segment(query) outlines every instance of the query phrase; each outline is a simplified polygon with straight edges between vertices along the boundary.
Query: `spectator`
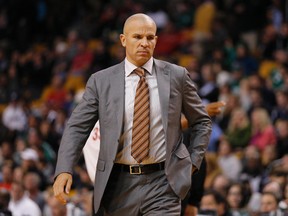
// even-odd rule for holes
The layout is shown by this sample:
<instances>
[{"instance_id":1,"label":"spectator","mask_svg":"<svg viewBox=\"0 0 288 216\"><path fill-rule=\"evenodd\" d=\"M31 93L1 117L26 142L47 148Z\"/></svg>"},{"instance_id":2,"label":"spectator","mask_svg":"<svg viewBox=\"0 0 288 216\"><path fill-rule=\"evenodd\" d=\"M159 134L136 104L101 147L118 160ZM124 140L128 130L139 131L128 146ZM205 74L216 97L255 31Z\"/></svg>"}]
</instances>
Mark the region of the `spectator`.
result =
<instances>
[{"instance_id":1,"label":"spectator","mask_svg":"<svg viewBox=\"0 0 288 216\"><path fill-rule=\"evenodd\" d=\"M211 189L215 190L216 191L222 195L224 197L228 196L227 195L228 189L231 183L231 182L224 174L220 174L216 176L213 180Z\"/></svg>"},{"instance_id":2,"label":"spectator","mask_svg":"<svg viewBox=\"0 0 288 216\"><path fill-rule=\"evenodd\" d=\"M248 112L249 117L250 117L253 110L257 108L262 108L266 109L269 114L270 115L272 107L276 105L275 94L272 89L269 89L264 79L259 76L258 74L255 74L248 77L249 87L249 91L251 103Z\"/></svg>"},{"instance_id":3,"label":"spectator","mask_svg":"<svg viewBox=\"0 0 288 216\"><path fill-rule=\"evenodd\" d=\"M43 211L45 203L45 200L43 195L40 189L41 178L40 177L37 173L33 172L27 172L24 177L23 182L24 180L24 187L27 192L28 197L36 203L39 207L41 211Z\"/></svg>"},{"instance_id":4,"label":"spectator","mask_svg":"<svg viewBox=\"0 0 288 216\"><path fill-rule=\"evenodd\" d=\"M270 192L264 192L261 196L261 201L260 216L265 215L271 216L273 215L280 216L282 215L279 209L278 208L278 203L279 201L274 193Z\"/></svg>"},{"instance_id":5,"label":"spectator","mask_svg":"<svg viewBox=\"0 0 288 216\"><path fill-rule=\"evenodd\" d=\"M55 163L56 155L50 144L42 140L41 134L39 130L35 128L30 128L28 132L27 142L28 146L29 147L41 153L42 154L37 156L40 157L50 163L53 164Z\"/></svg>"},{"instance_id":6,"label":"spectator","mask_svg":"<svg viewBox=\"0 0 288 216\"><path fill-rule=\"evenodd\" d=\"M22 167L18 166L14 168L13 173L13 180L18 179L23 179L24 177L24 169Z\"/></svg>"},{"instance_id":7,"label":"spectator","mask_svg":"<svg viewBox=\"0 0 288 216\"><path fill-rule=\"evenodd\" d=\"M240 179L245 179L248 181L252 191L253 192L251 193L260 191L260 184L262 176L263 168L261 162L261 157L259 150L254 146L248 146L245 150L242 161L243 165L243 169L240 176Z\"/></svg>"},{"instance_id":8,"label":"spectator","mask_svg":"<svg viewBox=\"0 0 288 216\"><path fill-rule=\"evenodd\" d=\"M264 169L266 169L272 162L273 161L278 158L277 157L276 145L267 145L263 150L261 154L261 162Z\"/></svg>"},{"instance_id":9,"label":"spectator","mask_svg":"<svg viewBox=\"0 0 288 216\"><path fill-rule=\"evenodd\" d=\"M42 136L43 142L44 142L49 144L54 152L56 153L58 150L60 141L60 137L56 132L54 126L55 122L51 123L50 121L46 119L47 120L42 120L39 127L40 133L41 138ZM57 114L58 117L59 112L61 111L58 111ZM57 117L55 118L57 119ZM47 159L46 157L45 159Z\"/></svg>"},{"instance_id":10,"label":"spectator","mask_svg":"<svg viewBox=\"0 0 288 216\"><path fill-rule=\"evenodd\" d=\"M14 170L14 174L18 175L13 178L14 179L24 179L25 174L29 172L36 172L41 178L40 184L40 188L41 190L45 188L48 180L50 179L46 179L44 175L44 171L40 170L37 165L39 164L39 155L37 151L31 148L27 148L22 152L21 153L21 158L22 160L20 166L15 169Z\"/></svg>"},{"instance_id":11,"label":"spectator","mask_svg":"<svg viewBox=\"0 0 288 216\"><path fill-rule=\"evenodd\" d=\"M235 64L238 64L243 70L243 76L246 77L247 77L253 74L256 74L258 67L256 59L249 54L249 50L248 46L244 43L241 43L237 45L236 50L236 55Z\"/></svg>"},{"instance_id":12,"label":"spectator","mask_svg":"<svg viewBox=\"0 0 288 216\"><path fill-rule=\"evenodd\" d=\"M13 155L14 149L13 142L7 140L3 140L5 141L1 142L0 151L0 164L1 164L6 161L11 161L12 163L13 159Z\"/></svg>"},{"instance_id":13,"label":"spectator","mask_svg":"<svg viewBox=\"0 0 288 216\"><path fill-rule=\"evenodd\" d=\"M41 211L37 204L33 201L25 194L25 190L23 185L21 182L13 181L11 191L11 199L9 203L9 210L12 212L13 216L19 216L26 215L41 216Z\"/></svg>"},{"instance_id":14,"label":"spectator","mask_svg":"<svg viewBox=\"0 0 288 216\"><path fill-rule=\"evenodd\" d=\"M27 147L26 140L22 137L17 137L14 142L15 144L15 148L13 154L13 162L14 162L16 166L20 166L22 160L21 155L21 154L25 149Z\"/></svg>"},{"instance_id":15,"label":"spectator","mask_svg":"<svg viewBox=\"0 0 288 216\"><path fill-rule=\"evenodd\" d=\"M6 162L2 164L1 169L1 177L0 186L0 190L4 189L8 191L10 191L13 179L13 168L11 162L7 161Z\"/></svg>"},{"instance_id":16,"label":"spectator","mask_svg":"<svg viewBox=\"0 0 288 216\"><path fill-rule=\"evenodd\" d=\"M246 206L250 197L249 191L246 190L244 186L240 183L232 183L228 189L227 200L230 211L232 215L233 216L249 216L249 213L247 209L246 210Z\"/></svg>"},{"instance_id":17,"label":"spectator","mask_svg":"<svg viewBox=\"0 0 288 216\"><path fill-rule=\"evenodd\" d=\"M269 145L275 145L276 143L276 136L273 125L271 123L268 113L265 109L261 108L258 108L253 111L251 116L252 134L249 145L253 145L255 146L261 151L263 151L266 146Z\"/></svg>"},{"instance_id":18,"label":"spectator","mask_svg":"<svg viewBox=\"0 0 288 216\"><path fill-rule=\"evenodd\" d=\"M201 76L203 80L204 81L202 86L199 87L199 94L202 98L204 103L209 103L213 102L218 101L219 97L219 89L217 85L216 84L216 79L215 75L212 70L212 66L211 63L207 62L208 63L203 64L200 70L201 72Z\"/></svg>"},{"instance_id":19,"label":"spectator","mask_svg":"<svg viewBox=\"0 0 288 216\"><path fill-rule=\"evenodd\" d=\"M50 108L55 110L59 109L63 109L64 107L66 98L68 93L66 89L64 87L64 82L63 77L57 74L52 77L52 79L51 83L43 92L41 98L42 103L47 103L52 107Z\"/></svg>"},{"instance_id":20,"label":"spectator","mask_svg":"<svg viewBox=\"0 0 288 216\"><path fill-rule=\"evenodd\" d=\"M2 120L4 125L5 126L11 131L15 131L21 133L19 132L24 132L24 130L26 127L27 122L27 118L22 105L19 100L19 96L15 93L12 93L10 98L10 102L3 112Z\"/></svg>"},{"instance_id":21,"label":"spectator","mask_svg":"<svg viewBox=\"0 0 288 216\"><path fill-rule=\"evenodd\" d=\"M204 215L231 216L230 212L229 212L227 203L224 196L223 196L218 192L211 190L209 191L205 191L201 200L199 213L200 215L204 214Z\"/></svg>"},{"instance_id":22,"label":"spectator","mask_svg":"<svg viewBox=\"0 0 288 216\"><path fill-rule=\"evenodd\" d=\"M275 126L277 137L276 145L277 151L277 158L281 158L282 157L286 154L288 153L288 120L284 120L280 119L276 121Z\"/></svg>"},{"instance_id":23,"label":"spectator","mask_svg":"<svg viewBox=\"0 0 288 216\"><path fill-rule=\"evenodd\" d=\"M207 163L206 174L207 172L205 179L204 185L204 189L211 189L212 187L213 180L217 177L216 176L220 175L222 172L217 161L217 157L216 153L212 153L208 152L205 156L205 159Z\"/></svg>"},{"instance_id":24,"label":"spectator","mask_svg":"<svg viewBox=\"0 0 288 216\"><path fill-rule=\"evenodd\" d=\"M276 30L273 25L274 24L267 24L262 30L261 28L261 33L259 41L259 45L258 49L261 53L259 54L265 59L273 59L273 53L275 52L277 45L276 47L276 42L277 34Z\"/></svg>"},{"instance_id":25,"label":"spectator","mask_svg":"<svg viewBox=\"0 0 288 216\"><path fill-rule=\"evenodd\" d=\"M272 110L271 115L271 119L274 124L278 119L281 119L288 120L288 89L283 89L281 90L277 90L276 93L276 105Z\"/></svg>"},{"instance_id":26,"label":"spectator","mask_svg":"<svg viewBox=\"0 0 288 216\"><path fill-rule=\"evenodd\" d=\"M238 180L241 172L242 170L242 166L241 162L237 156L233 153L231 145L227 139L226 138L222 138L220 141L218 151L218 162L219 166L222 171L223 175L225 175L229 180L234 181ZM233 167L233 169L230 168Z\"/></svg>"},{"instance_id":27,"label":"spectator","mask_svg":"<svg viewBox=\"0 0 288 216\"><path fill-rule=\"evenodd\" d=\"M230 120L226 131L225 134L227 137L228 142L230 143L233 150L235 151L239 150L240 151L244 149L248 144L251 137L251 128L250 121L247 115L247 114L243 108L237 108L232 111L232 112Z\"/></svg>"}]
</instances>

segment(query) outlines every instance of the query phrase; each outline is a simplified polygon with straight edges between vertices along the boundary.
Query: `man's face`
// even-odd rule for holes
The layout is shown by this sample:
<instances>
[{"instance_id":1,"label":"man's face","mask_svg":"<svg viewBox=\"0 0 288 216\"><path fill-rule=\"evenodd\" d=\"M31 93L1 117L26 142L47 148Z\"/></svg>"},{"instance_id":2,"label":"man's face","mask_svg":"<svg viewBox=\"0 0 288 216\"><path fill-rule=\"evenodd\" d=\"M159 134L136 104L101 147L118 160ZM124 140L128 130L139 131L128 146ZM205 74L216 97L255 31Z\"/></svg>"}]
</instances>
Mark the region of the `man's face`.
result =
<instances>
[{"instance_id":1,"label":"man's face","mask_svg":"<svg viewBox=\"0 0 288 216\"><path fill-rule=\"evenodd\" d=\"M224 204L217 204L217 203L213 195L209 194L210 195L204 195L201 200L200 205L200 209L203 210L209 210L217 212L217 215L220 216L224 214L225 210Z\"/></svg>"},{"instance_id":2,"label":"man's face","mask_svg":"<svg viewBox=\"0 0 288 216\"><path fill-rule=\"evenodd\" d=\"M263 196L262 194L261 200L261 204L260 211L263 212L269 212L277 210L277 206L278 206L277 202L273 196L273 195L268 194L264 194Z\"/></svg>"},{"instance_id":3,"label":"man's face","mask_svg":"<svg viewBox=\"0 0 288 216\"><path fill-rule=\"evenodd\" d=\"M214 195L207 195L203 196L201 200L200 207L201 209L212 210L217 210L217 204L213 196Z\"/></svg>"},{"instance_id":4,"label":"man's face","mask_svg":"<svg viewBox=\"0 0 288 216\"><path fill-rule=\"evenodd\" d=\"M126 48L126 56L129 62L130 62L137 66L141 66L145 64L149 60L153 54L156 44L157 40L156 31L156 27L154 23L148 20L142 19L136 19L131 21L126 25L124 29L124 33L120 35L120 39L122 44L122 46Z\"/></svg>"},{"instance_id":5,"label":"man's face","mask_svg":"<svg viewBox=\"0 0 288 216\"><path fill-rule=\"evenodd\" d=\"M24 193L24 189L25 188L21 187L21 185L13 183L11 189L11 196L12 200L17 201L18 201L23 197Z\"/></svg>"}]
</instances>

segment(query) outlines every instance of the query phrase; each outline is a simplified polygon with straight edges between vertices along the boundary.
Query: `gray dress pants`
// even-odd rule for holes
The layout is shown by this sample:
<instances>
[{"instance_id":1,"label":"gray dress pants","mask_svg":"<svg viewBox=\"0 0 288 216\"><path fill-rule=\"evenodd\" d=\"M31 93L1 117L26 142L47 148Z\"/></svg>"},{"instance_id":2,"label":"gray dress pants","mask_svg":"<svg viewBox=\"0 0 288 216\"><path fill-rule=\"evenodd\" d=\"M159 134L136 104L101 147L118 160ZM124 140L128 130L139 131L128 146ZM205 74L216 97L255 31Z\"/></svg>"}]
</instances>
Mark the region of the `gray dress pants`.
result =
<instances>
[{"instance_id":1,"label":"gray dress pants","mask_svg":"<svg viewBox=\"0 0 288 216\"><path fill-rule=\"evenodd\" d=\"M159 215L168 216L179 216L181 212L181 200L173 191L170 186L166 177L164 170L157 171L148 174L134 175L127 172L121 172L114 168L113 169L110 177L101 203L104 210L104 216L155 216Z\"/></svg>"}]
</instances>

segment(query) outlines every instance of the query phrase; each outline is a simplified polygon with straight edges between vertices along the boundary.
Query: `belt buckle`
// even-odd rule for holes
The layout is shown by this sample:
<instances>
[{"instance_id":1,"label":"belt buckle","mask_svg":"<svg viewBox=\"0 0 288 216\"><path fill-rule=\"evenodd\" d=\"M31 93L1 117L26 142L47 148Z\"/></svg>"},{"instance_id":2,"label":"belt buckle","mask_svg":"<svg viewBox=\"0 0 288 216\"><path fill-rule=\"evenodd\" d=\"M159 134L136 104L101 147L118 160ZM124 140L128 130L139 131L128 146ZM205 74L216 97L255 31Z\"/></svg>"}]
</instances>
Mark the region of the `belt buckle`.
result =
<instances>
[{"instance_id":1,"label":"belt buckle","mask_svg":"<svg viewBox=\"0 0 288 216\"><path fill-rule=\"evenodd\" d=\"M134 174L138 175L142 174L141 166L137 165L131 165L129 166L130 174ZM134 168L138 168L138 172L137 170L136 173Z\"/></svg>"}]
</instances>

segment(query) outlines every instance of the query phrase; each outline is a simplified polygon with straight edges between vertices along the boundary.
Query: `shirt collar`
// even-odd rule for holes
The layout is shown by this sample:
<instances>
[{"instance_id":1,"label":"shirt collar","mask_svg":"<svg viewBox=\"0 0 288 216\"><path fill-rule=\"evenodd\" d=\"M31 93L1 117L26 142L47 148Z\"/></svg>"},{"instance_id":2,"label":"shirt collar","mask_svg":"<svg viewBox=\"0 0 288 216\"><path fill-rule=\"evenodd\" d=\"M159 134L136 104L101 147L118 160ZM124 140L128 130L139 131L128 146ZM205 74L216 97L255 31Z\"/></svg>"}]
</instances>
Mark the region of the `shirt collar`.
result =
<instances>
[{"instance_id":1,"label":"shirt collar","mask_svg":"<svg viewBox=\"0 0 288 216\"><path fill-rule=\"evenodd\" d=\"M125 75L126 77L130 75L137 67L138 66L136 66L130 62L129 62L127 58L125 58ZM153 59L153 57L152 57L141 67L143 68L151 75L152 75Z\"/></svg>"}]
</instances>

